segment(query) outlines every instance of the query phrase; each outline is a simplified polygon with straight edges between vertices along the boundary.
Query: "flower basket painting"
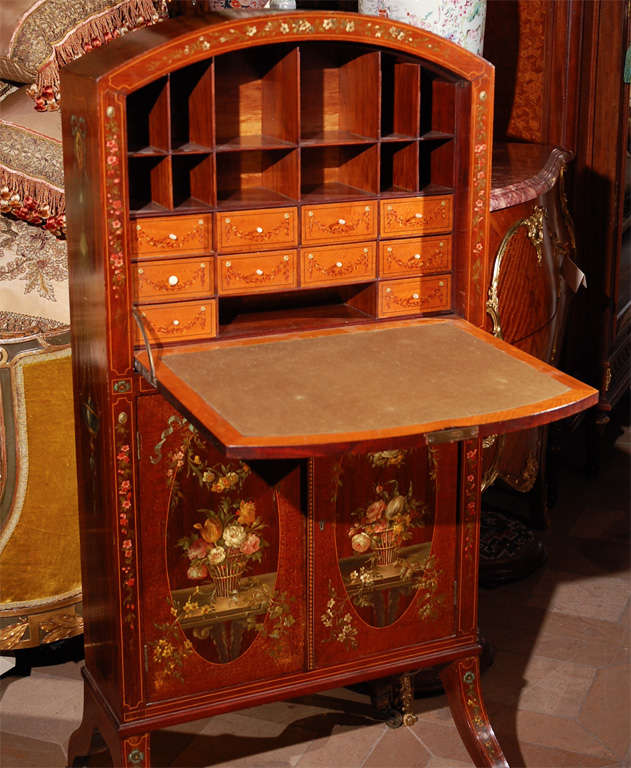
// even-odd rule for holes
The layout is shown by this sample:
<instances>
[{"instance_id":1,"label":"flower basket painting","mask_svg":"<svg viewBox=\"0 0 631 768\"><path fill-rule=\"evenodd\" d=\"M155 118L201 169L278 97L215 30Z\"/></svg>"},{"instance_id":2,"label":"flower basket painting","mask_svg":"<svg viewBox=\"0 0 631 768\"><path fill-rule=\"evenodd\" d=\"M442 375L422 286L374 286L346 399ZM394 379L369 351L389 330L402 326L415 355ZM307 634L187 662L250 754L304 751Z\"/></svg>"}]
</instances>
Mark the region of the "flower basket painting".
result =
<instances>
[{"instance_id":1,"label":"flower basket painting","mask_svg":"<svg viewBox=\"0 0 631 768\"><path fill-rule=\"evenodd\" d=\"M196 581L210 579L218 597L228 597L238 592L240 580L251 563L260 562L262 550L268 544L262 536L264 524L256 513L256 507L253 501L223 497L214 509L201 509L197 511L204 517L201 522L195 523L193 531L190 536L181 538L178 543L190 561L186 576L191 580Z\"/></svg>"},{"instance_id":2,"label":"flower basket painting","mask_svg":"<svg viewBox=\"0 0 631 768\"><path fill-rule=\"evenodd\" d=\"M398 480L390 480L383 484L376 484L375 489L375 499L368 507L355 510L352 515L353 523L347 534L351 537L351 548L358 554L369 553L376 566L390 566L397 560L399 549L404 542L411 538L411 529L423 523L422 506L413 496L413 486L410 482L406 495L400 493Z\"/></svg>"},{"instance_id":3,"label":"flower basket painting","mask_svg":"<svg viewBox=\"0 0 631 768\"><path fill-rule=\"evenodd\" d=\"M166 466L165 478L169 492L166 559L172 608L171 622L184 633L193 651L212 663L228 663L237 659L250 647L257 637L273 631L274 622L270 612L280 597L276 587L278 552L278 506L275 488L243 461L228 461L187 423L173 416L154 450L154 463L159 466L165 456ZM283 616L281 642L285 642L291 616Z\"/></svg>"},{"instance_id":4,"label":"flower basket painting","mask_svg":"<svg viewBox=\"0 0 631 768\"><path fill-rule=\"evenodd\" d=\"M338 532L336 542L341 576L349 599L358 614L368 624L379 627L389 626L403 615L415 597L422 580L426 578L432 555L433 523L435 499L435 477L432 452L423 447L406 450L389 450L348 457L344 463L338 463L334 470L332 502L336 505Z\"/></svg>"}]
</instances>

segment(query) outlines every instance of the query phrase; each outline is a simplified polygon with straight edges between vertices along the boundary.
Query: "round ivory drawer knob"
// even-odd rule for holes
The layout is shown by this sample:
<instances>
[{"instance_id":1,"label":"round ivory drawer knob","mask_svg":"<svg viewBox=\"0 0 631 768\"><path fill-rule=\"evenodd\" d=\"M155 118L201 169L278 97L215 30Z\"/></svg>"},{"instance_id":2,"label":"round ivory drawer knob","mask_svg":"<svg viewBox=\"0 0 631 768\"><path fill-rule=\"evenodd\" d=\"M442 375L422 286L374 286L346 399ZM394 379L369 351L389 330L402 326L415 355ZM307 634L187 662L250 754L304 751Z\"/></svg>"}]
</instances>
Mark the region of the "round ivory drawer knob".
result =
<instances>
[{"instance_id":1,"label":"round ivory drawer knob","mask_svg":"<svg viewBox=\"0 0 631 768\"><path fill-rule=\"evenodd\" d=\"M387 250L388 253L392 253L392 248L390 247L388 247Z\"/></svg>"},{"instance_id":2,"label":"round ivory drawer knob","mask_svg":"<svg viewBox=\"0 0 631 768\"><path fill-rule=\"evenodd\" d=\"M168 238L174 241L177 240L177 235L174 233L170 233L168 237L170 237Z\"/></svg>"},{"instance_id":3,"label":"round ivory drawer knob","mask_svg":"<svg viewBox=\"0 0 631 768\"><path fill-rule=\"evenodd\" d=\"M263 228L259 226L255 228L257 233L261 233L263 232Z\"/></svg>"},{"instance_id":4,"label":"round ivory drawer knob","mask_svg":"<svg viewBox=\"0 0 631 768\"><path fill-rule=\"evenodd\" d=\"M176 275L172 275L168 277L168 282L170 286L175 286L178 284L179 280L177 276Z\"/></svg>"},{"instance_id":5,"label":"round ivory drawer knob","mask_svg":"<svg viewBox=\"0 0 631 768\"><path fill-rule=\"evenodd\" d=\"M443 247L444 246L444 242L442 241L440 241L439 244L440 247Z\"/></svg>"},{"instance_id":6,"label":"round ivory drawer knob","mask_svg":"<svg viewBox=\"0 0 631 768\"><path fill-rule=\"evenodd\" d=\"M341 217L338 221L338 222L340 225L344 225L346 224L346 220L342 218Z\"/></svg>"},{"instance_id":7,"label":"round ivory drawer knob","mask_svg":"<svg viewBox=\"0 0 631 768\"><path fill-rule=\"evenodd\" d=\"M386 288L386 293L391 293L392 291L392 289L390 288Z\"/></svg>"},{"instance_id":8,"label":"round ivory drawer knob","mask_svg":"<svg viewBox=\"0 0 631 768\"><path fill-rule=\"evenodd\" d=\"M418 300L419 298L419 294L417 293L413 293L412 296L413 299Z\"/></svg>"},{"instance_id":9,"label":"round ivory drawer knob","mask_svg":"<svg viewBox=\"0 0 631 768\"><path fill-rule=\"evenodd\" d=\"M228 216L225 220L225 223L229 224L230 222L231 224L231 220Z\"/></svg>"},{"instance_id":10,"label":"round ivory drawer knob","mask_svg":"<svg viewBox=\"0 0 631 768\"><path fill-rule=\"evenodd\" d=\"M419 260L421 258L420 253L415 253L414 255L414 259Z\"/></svg>"},{"instance_id":11,"label":"round ivory drawer knob","mask_svg":"<svg viewBox=\"0 0 631 768\"><path fill-rule=\"evenodd\" d=\"M289 260L289 255L284 255L283 257L283 261L288 262Z\"/></svg>"},{"instance_id":12,"label":"round ivory drawer knob","mask_svg":"<svg viewBox=\"0 0 631 768\"><path fill-rule=\"evenodd\" d=\"M175 319L173 321L173 325L175 326L179 326L180 322L179 320Z\"/></svg>"},{"instance_id":13,"label":"round ivory drawer knob","mask_svg":"<svg viewBox=\"0 0 631 768\"><path fill-rule=\"evenodd\" d=\"M256 269L256 274L260 276L263 275L263 270L259 268L260 269Z\"/></svg>"},{"instance_id":14,"label":"round ivory drawer knob","mask_svg":"<svg viewBox=\"0 0 631 768\"><path fill-rule=\"evenodd\" d=\"M225 263L225 267L228 268L232 267L231 266L231 261L226 261Z\"/></svg>"},{"instance_id":15,"label":"round ivory drawer knob","mask_svg":"<svg viewBox=\"0 0 631 768\"><path fill-rule=\"evenodd\" d=\"M308 256L308 258L312 260L314 257L315 256L311 253L309 253Z\"/></svg>"},{"instance_id":16,"label":"round ivory drawer knob","mask_svg":"<svg viewBox=\"0 0 631 768\"><path fill-rule=\"evenodd\" d=\"M420 218L418 219L422 218L422 213L418 212L415 213L415 218Z\"/></svg>"},{"instance_id":17,"label":"round ivory drawer knob","mask_svg":"<svg viewBox=\"0 0 631 768\"><path fill-rule=\"evenodd\" d=\"M341 261L337 261L339 262L336 262L336 267L341 268L343 265Z\"/></svg>"},{"instance_id":18,"label":"round ivory drawer knob","mask_svg":"<svg viewBox=\"0 0 631 768\"><path fill-rule=\"evenodd\" d=\"M200 267L201 269L205 269L206 265L203 261L201 264L200 262Z\"/></svg>"},{"instance_id":19,"label":"round ivory drawer knob","mask_svg":"<svg viewBox=\"0 0 631 768\"><path fill-rule=\"evenodd\" d=\"M289 219L290 217L289 213L285 213L284 215L284 219Z\"/></svg>"},{"instance_id":20,"label":"round ivory drawer knob","mask_svg":"<svg viewBox=\"0 0 631 768\"><path fill-rule=\"evenodd\" d=\"M144 269L140 268L138 268L138 274L140 275L144 274Z\"/></svg>"}]
</instances>

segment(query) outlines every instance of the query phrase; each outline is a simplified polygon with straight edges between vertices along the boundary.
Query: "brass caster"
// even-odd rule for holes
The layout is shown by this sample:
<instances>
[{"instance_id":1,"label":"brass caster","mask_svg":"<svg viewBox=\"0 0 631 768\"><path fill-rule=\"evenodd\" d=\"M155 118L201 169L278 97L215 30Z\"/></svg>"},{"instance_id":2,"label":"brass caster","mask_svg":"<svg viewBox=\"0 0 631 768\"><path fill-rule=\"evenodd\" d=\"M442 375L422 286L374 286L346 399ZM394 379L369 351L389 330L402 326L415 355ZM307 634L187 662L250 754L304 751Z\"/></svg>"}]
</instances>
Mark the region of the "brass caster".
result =
<instances>
[{"instance_id":1,"label":"brass caster","mask_svg":"<svg viewBox=\"0 0 631 768\"><path fill-rule=\"evenodd\" d=\"M414 725L418 720L418 715L411 713L406 713L403 717L403 725L409 727Z\"/></svg>"}]
</instances>

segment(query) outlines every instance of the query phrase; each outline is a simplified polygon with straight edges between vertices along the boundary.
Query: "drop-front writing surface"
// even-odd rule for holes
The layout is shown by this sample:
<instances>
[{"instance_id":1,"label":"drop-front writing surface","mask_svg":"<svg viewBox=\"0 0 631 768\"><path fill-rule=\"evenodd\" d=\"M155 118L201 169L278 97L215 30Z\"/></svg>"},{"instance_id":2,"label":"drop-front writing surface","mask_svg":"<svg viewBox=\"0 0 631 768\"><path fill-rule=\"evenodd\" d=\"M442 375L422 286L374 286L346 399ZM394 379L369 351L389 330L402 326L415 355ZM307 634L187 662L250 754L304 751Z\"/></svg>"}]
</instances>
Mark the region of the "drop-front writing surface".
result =
<instances>
[{"instance_id":1,"label":"drop-front writing surface","mask_svg":"<svg viewBox=\"0 0 631 768\"><path fill-rule=\"evenodd\" d=\"M493 74L488 63L422 30L355 14L222 15L165 22L82 59L64 70L64 127L86 644L84 720L69 742L69 761L89 750L94 729L100 730L117 765L150 765L150 732L168 725L277 699L439 664L457 725L477 765L506 765L485 713L479 686L476 588L481 433L550 420L589 403L592 392L483 339L484 296L489 274L487 239ZM433 416L403 409L422 399L427 404L449 401L448 384L468 379L462 369L440 376L442 363L413 335L403 355L390 342L365 351L366 342L396 332L422 334L434 326L461 335L511 366L524 365L546 390L517 402L482 408L476 398L453 431L455 413ZM294 354L293 379L273 359L289 343L304 344L306 360ZM319 355L327 391L317 391L318 371L299 379ZM403 676L403 709L409 723L409 679ZM333 356L327 344L351 345ZM220 376L215 351L228 361ZM272 357L253 364L264 347Z\"/></svg>"}]
</instances>

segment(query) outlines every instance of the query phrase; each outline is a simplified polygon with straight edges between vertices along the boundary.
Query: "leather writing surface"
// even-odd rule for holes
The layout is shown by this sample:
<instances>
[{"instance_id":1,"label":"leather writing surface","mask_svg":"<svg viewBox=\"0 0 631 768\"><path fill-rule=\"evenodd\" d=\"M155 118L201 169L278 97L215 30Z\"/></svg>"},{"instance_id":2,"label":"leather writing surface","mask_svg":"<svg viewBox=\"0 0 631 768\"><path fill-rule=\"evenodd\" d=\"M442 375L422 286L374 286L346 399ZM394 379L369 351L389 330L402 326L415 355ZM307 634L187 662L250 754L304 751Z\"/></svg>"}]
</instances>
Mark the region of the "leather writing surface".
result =
<instances>
[{"instance_id":1,"label":"leather writing surface","mask_svg":"<svg viewBox=\"0 0 631 768\"><path fill-rule=\"evenodd\" d=\"M240 433L247 436L336 434L468 418L510 410L568 393L568 386L448 321L394 328L383 328L228 346L219 345L206 350L168 354L160 361Z\"/></svg>"}]
</instances>

